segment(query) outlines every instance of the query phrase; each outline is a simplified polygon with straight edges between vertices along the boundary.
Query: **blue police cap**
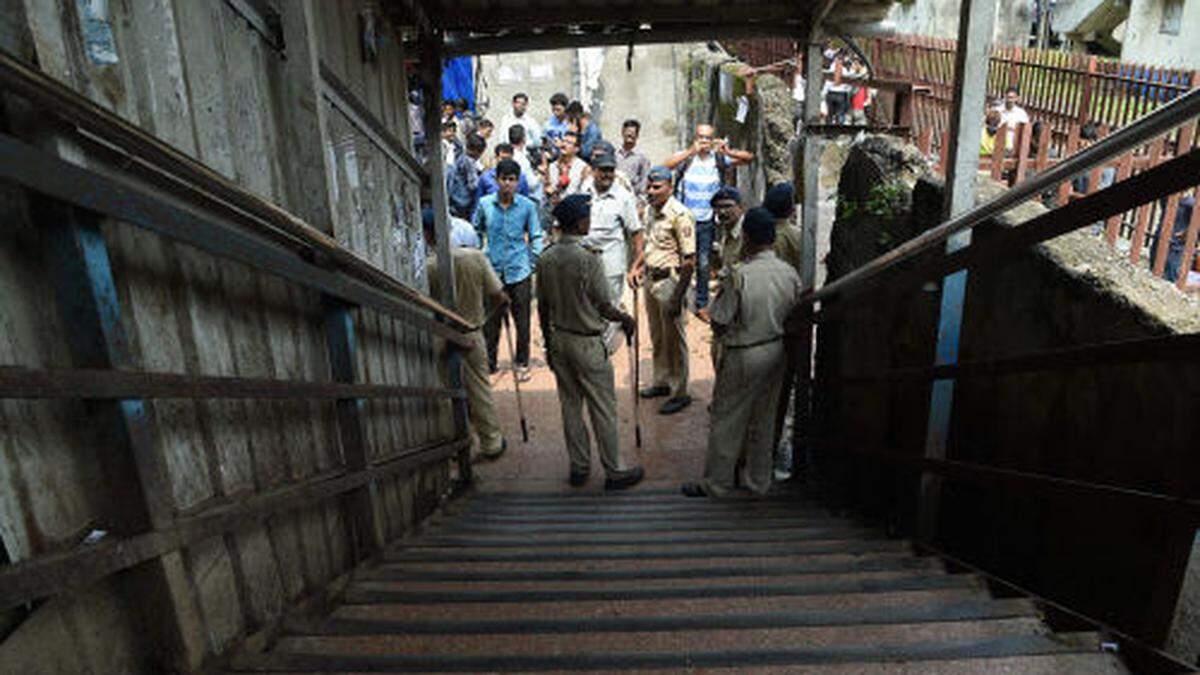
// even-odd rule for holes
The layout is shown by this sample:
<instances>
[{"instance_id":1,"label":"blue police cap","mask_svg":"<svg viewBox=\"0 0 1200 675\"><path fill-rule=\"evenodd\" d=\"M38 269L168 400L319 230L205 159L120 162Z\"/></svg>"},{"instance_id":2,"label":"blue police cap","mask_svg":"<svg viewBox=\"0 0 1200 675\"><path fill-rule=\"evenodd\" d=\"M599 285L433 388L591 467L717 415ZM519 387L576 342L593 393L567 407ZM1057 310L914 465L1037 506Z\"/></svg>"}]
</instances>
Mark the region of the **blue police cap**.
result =
<instances>
[{"instance_id":1,"label":"blue police cap","mask_svg":"<svg viewBox=\"0 0 1200 675\"><path fill-rule=\"evenodd\" d=\"M673 177L672 171L668 168L662 165L651 168L647 176L648 181L653 182L670 181Z\"/></svg>"},{"instance_id":2,"label":"blue police cap","mask_svg":"<svg viewBox=\"0 0 1200 675\"><path fill-rule=\"evenodd\" d=\"M553 210L552 214L563 229L573 229L579 221L590 216L590 196L582 194L575 194L565 197Z\"/></svg>"},{"instance_id":3,"label":"blue police cap","mask_svg":"<svg viewBox=\"0 0 1200 675\"><path fill-rule=\"evenodd\" d=\"M765 245L772 244L775 240L776 235L775 216L765 208L757 207L747 211L742 224L742 231L748 242L753 245Z\"/></svg>"},{"instance_id":4,"label":"blue police cap","mask_svg":"<svg viewBox=\"0 0 1200 675\"><path fill-rule=\"evenodd\" d=\"M769 188L763 200L762 207L768 210L776 218L785 218L791 215L795 207L795 200L794 189L791 183L781 182Z\"/></svg>"},{"instance_id":5,"label":"blue police cap","mask_svg":"<svg viewBox=\"0 0 1200 675\"><path fill-rule=\"evenodd\" d=\"M743 203L740 191L736 188L731 186L721 186L710 200L710 204L714 205L719 202L732 201L739 204Z\"/></svg>"}]
</instances>

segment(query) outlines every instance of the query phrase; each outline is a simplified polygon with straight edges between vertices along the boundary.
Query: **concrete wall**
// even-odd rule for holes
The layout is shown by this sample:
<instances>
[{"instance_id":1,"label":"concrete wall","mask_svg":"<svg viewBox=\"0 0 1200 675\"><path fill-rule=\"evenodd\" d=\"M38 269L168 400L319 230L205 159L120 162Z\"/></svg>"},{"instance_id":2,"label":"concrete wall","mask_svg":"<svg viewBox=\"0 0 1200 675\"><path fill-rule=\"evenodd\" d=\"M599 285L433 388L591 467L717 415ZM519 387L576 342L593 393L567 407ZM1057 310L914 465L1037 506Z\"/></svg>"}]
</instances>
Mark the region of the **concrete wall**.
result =
<instances>
[{"instance_id":1,"label":"concrete wall","mask_svg":"<svg viewBox=\"0 0 1200 675\"><path fill-rule=\"evenodd\" d=\"M0 4L3 48L223 175L298 215L402 281L424 291L423 269L410 251L419 246L418 187L318 95L311 46L397 138L408 139L406 98L400 38L384 24L379 62L363 63L357 35L361 2L282 2L286 60L225 3L183 0L89 3L109 10L86 32L75 0L6 0ZM14 631L0 636L0 673L125 673L188 670L239 645L248 634L270 628L292 602L317 595L353 564L340 503L330 500L188 547L161 562L175 595L162 599L180 625L180 646L154 642L160 625L119 576L83 590L52 599L2 625ZM176 373L329 381L320 296L255 271L170 242L122 222L102 222L135 369ZM342 462L332 403L240 401L155 401L147 406L156 423L155 451L166 458L175 512L192 512L329 471ZM92 529L120 532L97 469L96 454L120 451L97 443L88 410L77 402L0 401L0 538L7 557L17 561L74 546ZM34 368L73 367L44 257L45 231L31 220L28 195L6 186L0 198L0 362ZM355 317L359 340L357 376L372 383L438 386L433 343L425 336L373 312L359 311ZM447 437L446 407L404 402L370 402L365 409L370 458L386 458L412 446ZM381 520L388 536L399 536L415 521L422 498L445 488L446 466L377 484ZM57 146L78 162L99 166L98 160L67 140ZM13 128L31 128L45 114L20 115L16 104L9 108Z\"/></svg>"},{"instance_id":2,"label":"concrete wall","mask_svg":"<svg viewBox=\"0 0 1200 675\"><path fill-rule=\"evenodd\" d=\"M1173 35L1160 32L1164 0L1132 0L1128 17L1125 23L1120 58L1125 61L1171 67L1200 69L1200 0L1185 0L1179 34Z\"/></svg>"},{"instance_id":3,"label":"concrete wall","mask_svg":"<svg viewBox=\"0 0 1200 675\"><path fill-rule=\"evenodd\" d=\"M1193 447L1200 433L1194 402L1200 399L1200 365L1180 362L1103 364L1055 371L961 380L956 386L949 458L1150 491L1164 491L1174 484L1184 448ZM1042 492L1008 491L982 485L946 482L939 539L952 552L1033 590L1135 633L1144 630L1149 593L1159 575L1154 564L1168 534L1163 520L1122 500L1060 499ZM1097 237L1077 231L970 273L961 342L961 360L981 360L1094 343L1200 331L1200 304L1110 249ZM861 448L883 448L909 455L922 454L930 385L916 381L874 385L837 383L836 376L932 365L939 296L935 285L888 294L886 289L852 300L844 318L819 328L820 438L839 437ZM862 203L872 184L861 158L851 157L843 174L829 263L833 279L937 223L943 189L935 180L923 179L884 216L846 207L846 202ZM844 497L883 517L902 513L897 523L912 532L917 478L911 472L871 459L840 463L828 453L834 474L844 477ZM1038 204L1028 204L976 232L977 241L1044 211ZM978 198L989 199L1005 188L982 178ZM886 168L894 165L887 144L871 160ZM1173 646L1194 662L1196 647L1177 640Z\"/></svg>"},{"instance_id":4,"label":"concrete wall","mask_svg":"<svg viewBox=\"0 0 1200 675\"><path fill-rule=\"evenodd\" d=\"M959 10L962 0L912 0L911 2L892 4L887 19L895 24L897 33L919 35L956 40L958 32ZM994 39L996 45L1026 45L1033 19L1028 3L1021 0L997 0L997 9Z\"/></svg>"},{"instance_id":5,"label":"concrete wall","mask_svg":"<svg viewBox=\"0 0 1200 675\"><path fill-rule=\"evenodd\" d=\"M633 47L632 70L626 70L629 47L607 47L602 49L603 61L592 107L604 137L620 146L620 126L626 118L637 118L642 123L641 150L656 164L679 149L679 115L685 103L681 94L681 72L690 45L645 45ZM572 99L581 97L578 50L567 49L513 54L484 55L480 59L480 96L489 102L487 117L498 123L509 110L512 95L520 90L530 96L529 112L542 124L550 116L548 99L554 92L562 92Z\"/></svg>"}]
</instances>

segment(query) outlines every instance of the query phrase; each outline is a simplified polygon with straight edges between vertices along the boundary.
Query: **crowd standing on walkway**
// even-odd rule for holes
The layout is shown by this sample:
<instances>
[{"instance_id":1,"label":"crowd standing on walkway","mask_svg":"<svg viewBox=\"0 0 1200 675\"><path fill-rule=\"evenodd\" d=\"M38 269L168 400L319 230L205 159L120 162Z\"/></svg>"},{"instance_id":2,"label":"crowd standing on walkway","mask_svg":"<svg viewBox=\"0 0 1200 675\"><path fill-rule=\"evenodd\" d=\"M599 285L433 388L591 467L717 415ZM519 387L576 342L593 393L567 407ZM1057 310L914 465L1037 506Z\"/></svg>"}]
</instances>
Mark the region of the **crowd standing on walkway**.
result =
<instances>
[{"instance_id":1,"label":"crowd standing on walkway","mask_svg":"<svg viewBox=\"0 0 1200 675\"><path fill-rule=\"evenodd\" d=\"M713 328L711 357L716 371L705 472L699 481L681 486L684 495L722 497L743 486L760 495L771 487L773 460L789 419L792 373L783 342L799 328L801 240L790 183L769 188L760 207L747 210L736 184L735 168L754 161L754 153L734 148L708 124L698 125L691 145L655 165L638 147L641 125L635 118L622 122L620 148L606 140L586 109L559 93L549 99L550 115L541 124L530 110L528 95L518 92L501 121L490 163L483 160L494 126L489 120L471 120L453 101L444 106L442 137L457 311L472 324L479 347L463 360L470 421L482 458L496 458L508 447L499 430L491 388L501 330L514 334L513 364L518 381L529 378L532 304L535 298L547 365L554 374L562 414L571 486L584 485L590 474L593 437L608 489L628 488L643 479L643 468L624 464L619 448L612 353L635 334L641 301L649 324L653 367L640 399L665 399L656 410L665 416L689 407L687 323L690 313ZM433 244L433 212L426 212L426 239ZM440 262L432 255L428 262L431 281Z\"/></svg>"}]
</instances>

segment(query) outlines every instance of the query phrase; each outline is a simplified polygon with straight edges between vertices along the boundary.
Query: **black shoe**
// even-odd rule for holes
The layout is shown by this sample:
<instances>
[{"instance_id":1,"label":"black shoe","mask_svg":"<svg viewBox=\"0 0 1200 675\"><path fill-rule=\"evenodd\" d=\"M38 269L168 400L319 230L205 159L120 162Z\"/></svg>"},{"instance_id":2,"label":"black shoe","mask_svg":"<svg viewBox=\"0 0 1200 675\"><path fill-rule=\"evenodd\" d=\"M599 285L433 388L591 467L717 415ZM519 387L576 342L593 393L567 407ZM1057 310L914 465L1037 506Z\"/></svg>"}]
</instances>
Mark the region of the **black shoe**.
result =
<instances>
[{"instance_id":1,"label":"black shoe","mask_svg":"<svg viewBox=\"0 0 1200 675\"><path fill-rule=\"evenodd\" d=\"M488 369L489 369L489 373L490 375L494 375L498 373L499 372L498 368L496 364L489 364Z\"/></svg>"},{"instance_id":2,"label":"black shoe","mask_svg":"<svg viewBox=\"0 0 1200 675\"><path fill-rule=\"evenodd\" d=\"M692 498L707 497L708 495L698 483L684 483L681 487L681 492L684 496Z\"/></svg>"},{"instance_id":3,"label":"black shoe","mask_svg":"<svg viewBox=\"0 0 1200 675\"><path fill-rule=\"evenodd\" d=\"M625 489L633 486L640 482L644 477L644 469L639 466L627 470L618 472L610 475L606 478L605 485L605 490L616 490Z\"/></svg>"},{"instance_id":4,"label":"black shoe","mask_svg":"<svg viewBox=\"0 0 1200 675\"><path fill-rule=\"evenodd\" d=\"M571 472L568 481L572 487L582 487L588 480L590 472Z\"/></svg>"},{"instance_id":5,"label":"black shoe","mask_svg":"<svg viewBox=\"0 0 1200 675\"><path fill-rule=\"evenodd\" d=\"M670 394L670 387L663 385L659 385L642 389L638 394L643 398L655 398L667 396Z\"/></svg>"},{"instance_id":6,"label":"black shoe","mask_svg":"<svg viewBox=\"0 0 1200 675\"><path fill-rule=\"evenodd\" d=\"M692 399L690 396L684 396L671 398L662 405L659 410L659 414L667 415L674 414L682 410L692 403Z\"/></svg>"}]
</instances>

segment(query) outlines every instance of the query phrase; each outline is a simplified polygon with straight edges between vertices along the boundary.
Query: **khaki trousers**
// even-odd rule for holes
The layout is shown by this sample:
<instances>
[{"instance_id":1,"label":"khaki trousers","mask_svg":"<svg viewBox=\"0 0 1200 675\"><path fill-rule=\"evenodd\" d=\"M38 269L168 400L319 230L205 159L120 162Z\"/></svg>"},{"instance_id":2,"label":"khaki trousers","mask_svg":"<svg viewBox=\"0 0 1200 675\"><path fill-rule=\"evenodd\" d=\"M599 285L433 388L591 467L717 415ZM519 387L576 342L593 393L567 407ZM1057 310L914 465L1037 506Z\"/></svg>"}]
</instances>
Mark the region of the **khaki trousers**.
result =
<instances>
[{"instance_id":1,"label":"khaki trousers","mask_svg":"<svg viewBox=\"0 0 1200 675\"><path fill-rule=\"evenodd\" d=\"M677 282L673 277L653 282L646 293L646 308L653 352L653 386L666 386L670 388L670 397L687 396L688 370L688 354L685 333L685 318L681 301L677 303L669 302L675 291Z\"/></svg>"},{"instance_id":2,"label":"khaki trousers","mask_svg":"<svg viewBox=\"0 0 1200 675\"><path fill-rule=\"evenodd\" d=\"M478 438L479 450L484 455L495 455L501 452L502 442L502 433L494 402L487 361L487 352L485 339L479 330L468 334L475 344L474 348L463 354L463 381L468 399L468 412L471 429Z\"/></svg>"},{"instance_id":3,"label":"khaki trousers","mask_svg":"<svg viewBox=\"0 0 1200 675\"><path fill-rule=\"evenodd\" d=\"M620 470L619 449L614 372L601 336L581 336L555 330L551 338L552 352L552 369L555 374L571 473L590 473L590 441L583 417L583 407L586 402L591 426L596 439L600 461L606 473L612 475Z\"/></svg>"},{"instance_id":4,"label":"khaki trousers","mask_svg":"<svg viewBox=\"0 0 1200 675\"><path fill-rule=\"evenodd\" d=\"M735 491L734 478L739 457L746 455L745 483L750 490L758 494L765 494L771 486L773 465L773 438L776 412L784 375L785 352L782 340L753 347L723 350L714 390L705 471L701 486L710 495L720 497Z\"/></svg>"}]
</instances>

